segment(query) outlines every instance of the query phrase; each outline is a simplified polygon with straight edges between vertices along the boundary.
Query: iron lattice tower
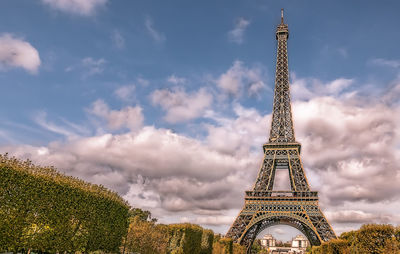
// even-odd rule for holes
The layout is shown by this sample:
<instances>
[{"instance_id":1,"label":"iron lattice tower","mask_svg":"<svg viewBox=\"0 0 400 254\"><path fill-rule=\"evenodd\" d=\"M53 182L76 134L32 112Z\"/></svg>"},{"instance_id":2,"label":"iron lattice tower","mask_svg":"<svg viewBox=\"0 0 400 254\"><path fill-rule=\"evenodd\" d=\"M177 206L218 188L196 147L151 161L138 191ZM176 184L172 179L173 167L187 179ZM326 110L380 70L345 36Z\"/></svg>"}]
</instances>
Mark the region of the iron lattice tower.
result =
<instances>
[{"instance_id":1,"label":"iron lattice tower","mask_svg":"<svg viewBox=\"0 0 400 254\"><path fill-rule=\"evenodd\" d=\"M337 237L320 209L318 202L318 195L317 191L311 191L300 158L301 144L295 141L290 99L287 42L289 35L288 25L284 24L282 8L281 23L277 26L276 37L278 43L277 48L276 73L272 120L269 141L263 145L264 157L262 165L252 191L246 191L245 205L231 226L226 236L234 239L234 241L246 246L249 254L252 243L258 234L267 227L279 224L291 225L301 231L308 239L313 246ZM273 191L275 174L277 170L288 169L291 191Z\"/></svg>"}]
</instances>

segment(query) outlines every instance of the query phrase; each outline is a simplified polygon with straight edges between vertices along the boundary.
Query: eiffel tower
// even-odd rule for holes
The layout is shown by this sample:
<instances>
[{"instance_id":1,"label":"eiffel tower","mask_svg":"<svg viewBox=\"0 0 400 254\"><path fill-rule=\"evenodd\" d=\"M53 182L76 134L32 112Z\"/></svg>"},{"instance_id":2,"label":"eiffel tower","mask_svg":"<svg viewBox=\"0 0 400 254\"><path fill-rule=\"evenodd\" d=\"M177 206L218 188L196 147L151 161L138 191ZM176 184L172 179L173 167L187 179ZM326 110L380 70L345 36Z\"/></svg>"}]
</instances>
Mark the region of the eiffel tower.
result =
<instances>
[{"instance_id":1,"label":"eiffel tower","mask_svg":"<svg viewBox=\"0 0 400 254\"><path fill-rule=\"evenodd\" d=\"M245 205L230 228L226 236L243 245L247 246L247 252L250 253L251 247L257 235L266 228L274 225L283 224L295 227L305 235L313 246L337 237L320 209L318 203L318 195L317 191L311 191L300 158L301 143L296 142L294 133L290 99L288 63L287 42L289 35L288 25L284 23L282 8L281 13L281 23L277 26L276 37L278 42L277 51L275 86L273 105L273 111L269 142L263 144L264 159L256 181L251 191L245 191ZM290 191L273 191L276 170L289 170Z\"/></svg>"}]
</instances>

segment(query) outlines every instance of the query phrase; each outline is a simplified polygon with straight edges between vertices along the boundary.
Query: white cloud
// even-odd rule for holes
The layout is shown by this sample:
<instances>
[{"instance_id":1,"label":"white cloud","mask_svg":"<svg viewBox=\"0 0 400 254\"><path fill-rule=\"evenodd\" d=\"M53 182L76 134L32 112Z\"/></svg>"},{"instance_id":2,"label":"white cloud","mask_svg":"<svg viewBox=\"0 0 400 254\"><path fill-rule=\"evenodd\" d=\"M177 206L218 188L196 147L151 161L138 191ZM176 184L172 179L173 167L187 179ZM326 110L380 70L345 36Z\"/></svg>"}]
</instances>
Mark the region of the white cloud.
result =
<instances>
[{"instance_id":1,"label":"white cloud","mask_svg":"<svg viewBox=\"0 0 400 254\"><path fill-rule=\"evenodd\" d=\"M155 41L160 43L165 41L166 39L165 35L162 33L158 31L154 28L154 26L153 21L148 15L145 20L145 27L150 35Z\"/></svg>"},{"instance_id":2,"label":"white cloud","mask_svg":"<svg viewBox=\"0 0 400 254\"><path fill-rule=\"evenodd\" d=\"M39 67L41 63L38 51L28 42L23 40L24 39L14 37L12 34L6 34L8 33L0 35L0 70L7 70L8 68L19 67L24 69L29 72L33 74L37 73Z\"/></svg>"},{"instance_id":3,"label":"white cloud","mask_svg":"<svg viewBox=\"0 0 400 254\"><path fill-rule=\"evenodd\" d=\"M182 84L186 82L186 79L182 77L179 77L173 74L174 75L170 75L167 79L168 82L176 85Z\"/></svg>"},{"instance_id":4,"label":"white cloud","mask_svg":"<svg viewBox=\"0 0 400 254\"><path fill-rule=\"evenodd\" d=\"M112 130L117 130L123 128L128 128L132 131L138 130L142 126L144 119L142 112L142 108L139 106L132 107L130 106L124 108L120 110L111 110L108 106L104 101L99 99L100 100L95 101L88 110L88 112L94 115L102 118L106 120L109 128Z\"/></svg>"},{"instance_id":5,"label":"white cloud","mask_svg":"<svg viewBox=\"0 0 400 254\"><path fill-rule=\"evenodd\" d=\"M85 16L89 16L95 14L98 9L105 6L107 2L107 0L42 0L42 4L43 3L56 10L64 12L69 13Z\"/></svg>"},{"instance_id":6,"label":"white cloud","mask_svg":"<svg viewBox=\"0 0 400 254\"><path fill-rule=\"evenodd\" d=\"M207 125L208 135L206 141L209 146L221 153L235 155L243 155L252 150L256 150L258 152L259 145L267 141L267 131L270 121L270 115L262 116L256 109L250 108L244 108L238 104L234 106L235 118L225 118L217 116L208 116L216 121L217 125Z\"/></svg>"},{"instance_id":7,"label":"white cloud","mask_svg":"<svg viewBox=\"0 0 400 254\"><path fill-rule=\"evenodd\" d=\"M117 30L114 30L111 36L111 40L112 40L114 46L119 49L123 49L125 46L125 40L121 33Z\"/></svg>"},{"instance_id":8,"label":"white cloud","mask_svg":"<svg viewBox=\"0 0 400 254\"><path fill-rule=\"evenodd\" d=\"M129 102L133 101L135 98L134 91L135 93L135 85L129 85L125 86L122 86L115 90L114 93L117 97L124 101Z\"/></svg>"},{"instance_id":9,"label":"white cloud","mask_svg":"<svg viewBox=\"0 0 400 254\"><path fill-rule=\"evenodd\" d=\"M234 42L238 44L242 44L243 42L244 33L246 29L250 24L250 21L242 17L238 18L233 29L234 30L229 31L228 36L230 41Z\"/></svg>"},{"instance_id":10,"label":"white cloud","mask_svg":"<svg viewBox=\"0 0 400 254\"><path fill-rule=\"evenodd\" d=\"M328 83L324 83L317 79L312 78L298 79L295 75L291 75L294 76L293 81L291 85L291 90L293 98L299 100L306 100L320 96L339 96L337 95L346 96L343 94L344 90L350 87L354 83L353 79L340 78L332 81ZM347 96L353 95L353 92L346 95Z\"/></svg>"},{"instance_id":11,"label":"white cloud","mask_svg":"<svg viewBox=\"0 0 400 254\"><path fill-rule=\"evenodd\" d=\"M344 99L337 99L325 96L314 98L308 101L297 101L293 105L297 138L303 145L303 160L305 165L311 168L318 177L319 181L314 182L314 188L322 188L323 194L331 204L340 204L346 201L356 201L365 200L373 203L379 200L393 198L400 191L396 182L400 181L399 166L399 143L400 109L383 104L371 98L363 100L357 99L348 100ZM323 186L319 183L328 183ZM333 177L335 181L329 182Z\"/></svg>"},{"instance_id":12,"label":"white cloud","mask_svg":"<svg viewBox=\"0 0 400 254\"><path fill-rule=\"evenodd\" d=\"M150 95L151 100L154 105L160 105L167 113L164 118L167 122L174 123L187 121L196 118L201 117L204 113L207 108L211 105L213 98L211 94L207 92L203 87L196 92L190 93L186 93L184 89L179 87L175 87L171 89L156 90Z\"/></svg>"},{"instance_id":13,"label":"white cloud","mask_svg":"<svg viewBox=\"0 0 400 254\"><path fill-rule=\"evenodd\" d=\"M393 223L392 218L390 215L378 214L371 213L359 210L340 210L342 211L332 212L326 212L325 215L329 218L331 222L338 223L364 223L362 224L374 222L377 223Z\"/></svg>"},{"instance_id":14,"label":"white cloud","mask_svg":"<svg viewBox=\"0 0 400 254\"><path fill-rule=\"evenodd\" d=\"M249 95L254 95L266 86L262 80L263 76L262 69L258 67L251 68L245 67L241 61L235 61L232 66L226 72L219 76L215 81L217 85L224 93L232 95L239 97L242 93L244 89L247 89Z\"/></svg>"},{"instance_id":15,"label":"white cloud","mask_svg":"<svg viewBox=\"0 0 400 254\"><path fill-rule=\"evenodd\" d=\"M377 65L384 66L386 66L394 68L399 68L400 66L400 61L398 60L389 60L381 58L378 58L370 60L370 63Z\"/></svg>"},{"instance_id":16,"label":"white cloud","mask_svg":"<svg viewBox=\"0 0 400 254\"><path fill-rule=\"evenodd\" d=\"M199 217L195 219L194 223L204 225L227 225L231 224L235 217L229 216L202 216L204 217Z\"/></svg>"}]
</instances>

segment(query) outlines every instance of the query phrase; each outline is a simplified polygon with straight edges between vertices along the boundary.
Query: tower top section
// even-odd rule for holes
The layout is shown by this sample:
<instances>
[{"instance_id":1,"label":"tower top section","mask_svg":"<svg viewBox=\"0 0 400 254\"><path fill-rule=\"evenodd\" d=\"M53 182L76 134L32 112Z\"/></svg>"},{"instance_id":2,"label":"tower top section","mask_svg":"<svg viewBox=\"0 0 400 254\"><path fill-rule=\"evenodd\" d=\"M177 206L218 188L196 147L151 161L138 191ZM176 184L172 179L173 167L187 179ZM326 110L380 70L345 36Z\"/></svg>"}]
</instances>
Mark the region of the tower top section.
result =
<instances>
[{"instance_id":1,"label":"tower top section","mask_svg":"<svg viewBox=\"0 0 400 254\"><path fill-rule=\"evenodd\" d=\"M283 14L283 8L281 11L281 22L277 27L276 33L277 45L277 54L276 65L275 84L274 95L273 110L269 143L281 144L284 143L296 143L295 139L293 125L290 99L289 78L288 56L287 47L287 41L289 33L288 29L288 25L284 23Z\"/></svg>"},{"instance_id":2,"label":"tower top section","mask_svg":"<svg viewBox=\"0 0 400 254\"><path fill-rule=\"evenodd\" d=\"M284 24L284 10L282 7L281 12L281 22L277 27L276 34L276 38L278 41L280 35L288 39L289 35L288 25L286 24Z\"/></svg>"}]
</instances>

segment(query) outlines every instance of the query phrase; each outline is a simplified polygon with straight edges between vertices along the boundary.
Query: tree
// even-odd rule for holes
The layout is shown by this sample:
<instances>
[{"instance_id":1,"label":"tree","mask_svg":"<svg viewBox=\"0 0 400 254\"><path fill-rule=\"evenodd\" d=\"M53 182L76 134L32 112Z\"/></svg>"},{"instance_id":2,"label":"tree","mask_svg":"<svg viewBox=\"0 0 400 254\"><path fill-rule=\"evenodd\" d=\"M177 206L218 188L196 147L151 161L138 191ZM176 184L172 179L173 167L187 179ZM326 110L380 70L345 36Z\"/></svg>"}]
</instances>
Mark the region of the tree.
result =
<instances>
[{"instance_id":1,"label":"tree","mask_svg":"<svg viewBox=\"0 0 400 254\"><path fill-rule=\"evenodd\" d=\"M385 250L386 245L394 238L394 226L390 225L368 224L364 225L358 230L355 241L353 244L360 253L364 253L377 254L386 253Z\"/></svg>"}]
</instances>

